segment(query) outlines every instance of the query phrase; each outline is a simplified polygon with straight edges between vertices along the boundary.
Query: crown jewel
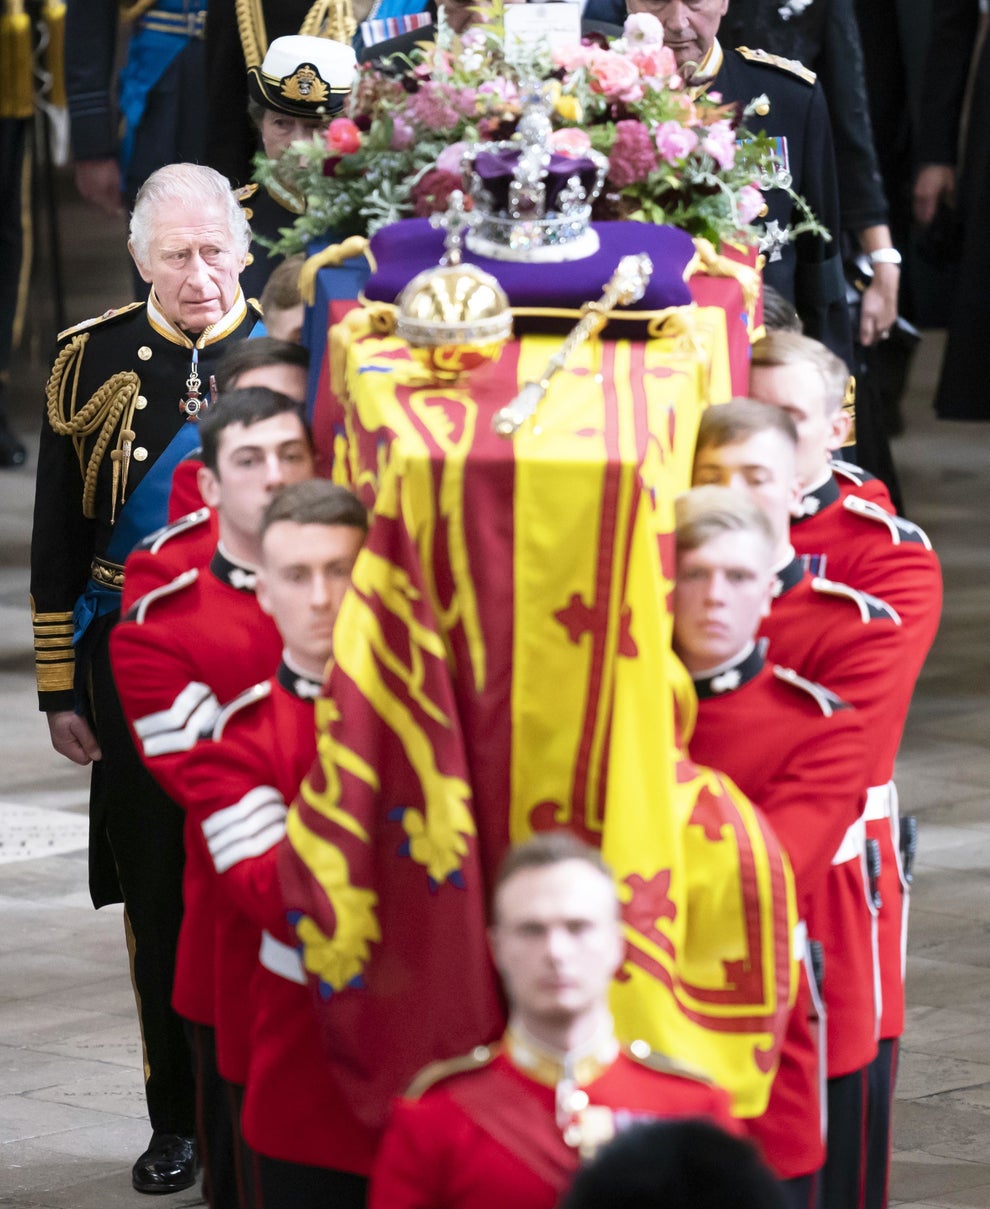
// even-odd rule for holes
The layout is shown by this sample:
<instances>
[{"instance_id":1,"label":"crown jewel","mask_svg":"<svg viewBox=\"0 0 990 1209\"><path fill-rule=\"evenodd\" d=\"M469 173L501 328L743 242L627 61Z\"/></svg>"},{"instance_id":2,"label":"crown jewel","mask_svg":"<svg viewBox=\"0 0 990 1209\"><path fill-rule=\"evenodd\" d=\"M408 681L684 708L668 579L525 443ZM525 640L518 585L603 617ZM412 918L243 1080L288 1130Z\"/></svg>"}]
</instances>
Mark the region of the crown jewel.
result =
<instances>
[{"instance_id":1,"label":"crown jewel","mask_svg":"<svg viewBox=\"0 0 990 1209\"><path fill-rule=\"evenodd\" d=\"M502 260L553 261L584 258L598 250L598 237L590 226L591 206L602 187L609 166L606 158L593 150L576 157L554 153L551 144L550 98L544 85L534 84L525 96L525 109L517 129L518 138L509 141L475 144L466 155L465 172L474 207L473 224L465 239L469 249L479 255Z\"/></svg>"}]
</instances>

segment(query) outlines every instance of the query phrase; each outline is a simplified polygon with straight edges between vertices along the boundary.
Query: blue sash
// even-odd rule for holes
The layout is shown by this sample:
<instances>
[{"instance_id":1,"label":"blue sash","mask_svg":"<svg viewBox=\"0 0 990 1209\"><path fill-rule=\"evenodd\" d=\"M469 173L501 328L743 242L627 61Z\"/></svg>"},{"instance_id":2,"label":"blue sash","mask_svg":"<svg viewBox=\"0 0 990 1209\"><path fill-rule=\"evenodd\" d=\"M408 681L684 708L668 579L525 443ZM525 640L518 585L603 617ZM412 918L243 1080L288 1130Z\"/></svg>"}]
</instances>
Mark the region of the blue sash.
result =
<instances>
[{"instance_id":1,"label":"blue sash","mask_svg":"<svg viewBox=\"0 0 990 1209\"><path fill-rule=\"evenodd\" d=\"M120 150L120 163L122 170L126 168L133 153L136 133L140 126L147 104L148 97L176 57L186 46L190 40L187 34L163 32L146 28L139 19L129 41L127 59L119 77L119 105L123 127L123 134ZM189 10L205 8L205 4L190 4L185 0L158 0L152 12L185 14Z\"/></svg>"},{"instance_id":2,"label":"blue sash","mask_svg":"<svg viewBox=\"0 0 990 1209\"><path fill-rule=\"evenodd\" d=\"M198 426L194 423L183 423L169 444L143 478L120 512L105 555L108 561L123 565L128 555L141 540L167 523L169 496L173 474L178 463L199 446ZM77 644L93 621L119 608L121 594L118 590L90 579L73 609L73 645Z\"/></svg>"}]
</instances>

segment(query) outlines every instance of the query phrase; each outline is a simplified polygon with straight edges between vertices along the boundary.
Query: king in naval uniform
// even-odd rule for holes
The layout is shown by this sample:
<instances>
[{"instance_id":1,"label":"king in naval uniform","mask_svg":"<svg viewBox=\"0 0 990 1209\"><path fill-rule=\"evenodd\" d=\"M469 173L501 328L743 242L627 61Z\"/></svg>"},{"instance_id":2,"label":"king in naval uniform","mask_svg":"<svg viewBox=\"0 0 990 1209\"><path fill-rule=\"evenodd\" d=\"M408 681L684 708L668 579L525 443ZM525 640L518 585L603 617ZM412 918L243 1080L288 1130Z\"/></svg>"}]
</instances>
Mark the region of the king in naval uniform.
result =
<instances>
[{"instance_id":1,"label":"king in naval uniform","mask_svg":"<svg viewBox=\"0 0 990 1209\"><path fill-rule=\"evenodd\" d=\"M154 1135L151 1146L134 1167L133 1183L140 1192L169 1192L191 1185L195 1172L192 1070L181 1024L170 1005L176 939L181 915L182 840L180 811L162 793L136 756L121 713L107 655L108 634L118 615L125 557L138 541L165 523L172 471L183 455L198 445L196 417L209 402L211 375L225 348L249 334L258 316L245 302L238 283L248 249L249 229L227 181L210 169L182 163L157 170L140 189L131 221L129 248L142 278L151 286L149 299L63 332L48 384L39 453L32 547L31 592L40 708L47 713L54 748L80 765L93 762L90 810L90 891L96 907L123 900L133 939L133 971L146 1050L146 1093Z\"/></svg>"}]
</instances>

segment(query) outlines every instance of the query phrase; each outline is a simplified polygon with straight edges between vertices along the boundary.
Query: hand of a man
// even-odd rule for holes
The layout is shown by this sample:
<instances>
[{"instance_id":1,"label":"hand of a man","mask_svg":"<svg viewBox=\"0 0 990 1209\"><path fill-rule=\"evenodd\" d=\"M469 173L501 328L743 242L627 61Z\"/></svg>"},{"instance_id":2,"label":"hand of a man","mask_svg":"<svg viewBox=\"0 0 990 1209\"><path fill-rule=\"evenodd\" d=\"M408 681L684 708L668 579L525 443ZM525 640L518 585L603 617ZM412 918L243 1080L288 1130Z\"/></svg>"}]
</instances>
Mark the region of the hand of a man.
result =
<instances>
[{"instance_id":1,"label":"hand of a man","mask_svg":"<svg viewBox=\"0 0 990 1209\"><path fill-rule=\"evenodd\" d=\"M100 159L84 160L75 162L75 180L78 191L84 199L98 206L110 215L123 215L125 211L123 203L119 165L113 157Z\"/></svg>"},{"instance_id":2,"label":"hand of a man","mask_svg":"<svg viewBox=\"0 0 990 1209\"><path fill-rule=\"evenodd\" d=\"M924 225L929 225L935 216L939 202L943 199L950 204L954 201L955 181L955 170L949 165L930 164L922 167L917 176L914 187L914 214L917 221Z\"/></svg>"},{"instance_id":3,"label":"hand of a man","mask_svg":"<svg viewBox=\"0 0 990 1209\"><path fill-rule=\"evenodd\" d=\"M859 341L863 346L869 346L887 337L897 318L900 271L897 265L881 263L873 266L873 277L871 283L862 296Z\"/></svg>"},{"instance_id":4,"label":"hand of a man","mask_svg":"<svg viewBox=\"0 0 990 1209\"><path fill-rule=\"evenodd\" d=\"M102 753L94 735L85 719L71 710L48 712L47 717L52 745L55 751L76 763L84 766L101 758Z\"/></svg>"}]
</instances>

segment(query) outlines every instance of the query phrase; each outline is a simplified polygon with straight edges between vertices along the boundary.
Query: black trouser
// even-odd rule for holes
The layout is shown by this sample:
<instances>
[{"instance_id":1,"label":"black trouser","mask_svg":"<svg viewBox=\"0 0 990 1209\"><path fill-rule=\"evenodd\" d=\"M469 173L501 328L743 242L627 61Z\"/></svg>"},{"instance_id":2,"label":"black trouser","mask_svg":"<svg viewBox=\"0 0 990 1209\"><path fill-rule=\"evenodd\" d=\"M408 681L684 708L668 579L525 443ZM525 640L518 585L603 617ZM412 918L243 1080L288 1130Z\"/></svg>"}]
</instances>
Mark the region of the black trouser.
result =
<instances>
[{"instance_id":1,"label":"black trouser","mask_svg":"<svg viewBox=\"0 0 990 1209\"><path fill-rule=\"evenodd\" d=\"M365 1209L368 1182L365 1177L351 1173L287 1162L261 1155L252 1151L256 1195L256 1209Z\"/></svg>"},{"instance_id":2,"label":"black trouser","mask_svg":"<svg viewBox=\"0 0 990 1209\"><path fill-rule=\"evenodd\" d=\"M243 1142L240 1136L240 1089L223 1079L217 1068L215 1029L208 1025L186 1022L195 1062L197 1137L203 1168L203 1194L211 1209L253 1209L253 1200L242 1178L243 1169L248 1166L243 1161Z\"/></svg>"},{"instance_id":3,"label":"black trouser","mask_svg":"<svg viewBox=\"0 0 990 1209\"><path fill-rule=\"evenodd\" d=\"M823 1170L823 1209L858 1209L862 1204L864 1188L867 1081L868 1066L848 1074L827 1080L828 1119L826 1160Z\"/></svg>"},{"instance_id":4,"label":"black trouser","mask_svg":"<svg viewBox=\"0 0 990 1209\"><path fill-rule=\"evenodd\" d=\"M820 1209L821 1199L821 1170L806 1175L782 1180L781 1185L788 1209Z\"/></svg>"},{"instance_id":5,"label":"black trouser","mask_svg":"<svg viewBox=\"0 0 990 1209\"><path fill-rule=\"evenodd\" d=\"M888 1189L891 1146L891 1113L898 1066L899 1037L880 1040L878 1054L868 1069L868 1089L865 1209L886 1209L888 1201Z\"/></svg>"},{"instance_id":6,"label":"black trouser","mask_svg":"<svg viewBox=\"0 0 990 1209\"><path fill-rule=\"evenodd\" d=\"M141 762L131 740L112 679L107 643L114 618L106 617L92 624L76 657L91 708L91 718L103 757L93 765L90 804L90 887L95 907L123 900L133 939L131 962L145 1053L146 1093L150 1122L154 1130L191 1137L196 1132L193 1064L182 1021L171 1005L177 942L182 915L183 819L181 810L164 793Z\"/></svg>"}]
</instances>

